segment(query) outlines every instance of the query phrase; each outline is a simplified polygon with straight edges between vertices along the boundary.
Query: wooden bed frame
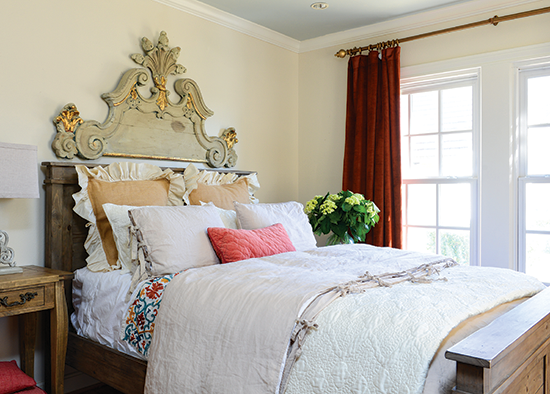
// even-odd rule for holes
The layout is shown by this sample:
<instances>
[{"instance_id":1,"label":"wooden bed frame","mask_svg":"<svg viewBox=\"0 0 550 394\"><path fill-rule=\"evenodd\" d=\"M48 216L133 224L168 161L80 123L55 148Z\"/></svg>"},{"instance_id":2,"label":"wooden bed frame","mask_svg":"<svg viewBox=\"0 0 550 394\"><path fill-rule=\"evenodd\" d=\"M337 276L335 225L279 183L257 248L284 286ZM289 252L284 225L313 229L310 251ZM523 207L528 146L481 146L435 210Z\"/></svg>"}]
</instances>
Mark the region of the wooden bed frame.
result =
<instances>
[{"instance_id":1,"label":"wooden bed frame","mask_svg":"<svg viewBox=\"0 0 550 394\"><path fill-rule=\"evenodd\" d=\"M525 393L550 394L549 377L550 327L550 289L547 289L498 318L494 322L471 335L448 350L445 357L457 361L457 380L454 392L465 394L514 394ZM74 203L71 195L80 190L74 163L46 162L42 164L45 174L46 206L45 265L50 268L68 271L73 271L85 266L86 253L83 246L87 233L84 220L72 211ZM147 362L127 355L79 336L69 331L66 364L127 394L143 393ZM71 299L71 284L66 286L69 313L73 311ZM245 175L251 172L227 171ZM172 168L177 172L182 172L184 168Z\"/></svg>"}]
</instances>

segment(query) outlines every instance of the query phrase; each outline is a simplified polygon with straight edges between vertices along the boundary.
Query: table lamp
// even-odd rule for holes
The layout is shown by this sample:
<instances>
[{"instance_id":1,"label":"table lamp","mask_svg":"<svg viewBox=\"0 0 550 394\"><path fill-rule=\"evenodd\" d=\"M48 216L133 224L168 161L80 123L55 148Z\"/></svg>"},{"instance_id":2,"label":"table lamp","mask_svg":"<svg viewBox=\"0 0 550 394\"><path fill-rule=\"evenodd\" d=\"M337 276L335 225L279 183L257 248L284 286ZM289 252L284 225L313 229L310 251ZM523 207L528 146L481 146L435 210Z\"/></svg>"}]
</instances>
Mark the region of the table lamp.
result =
<instances>
[{"instance_id":1,"label":"table lamp","mask_svg":"<svg viewBox=\"0 0 550 394\"><path fill-rule=\"evenodd\" d=\"M38 183L37 154L37 146L6 143L0 142L0 198L4 199L19 198L39 198ZM16 267L13 249L7 246L9 239L7 232L0 230L0 275L6 274L19 273L23 272L22 267Z\"/></svg>"}]
</instances>

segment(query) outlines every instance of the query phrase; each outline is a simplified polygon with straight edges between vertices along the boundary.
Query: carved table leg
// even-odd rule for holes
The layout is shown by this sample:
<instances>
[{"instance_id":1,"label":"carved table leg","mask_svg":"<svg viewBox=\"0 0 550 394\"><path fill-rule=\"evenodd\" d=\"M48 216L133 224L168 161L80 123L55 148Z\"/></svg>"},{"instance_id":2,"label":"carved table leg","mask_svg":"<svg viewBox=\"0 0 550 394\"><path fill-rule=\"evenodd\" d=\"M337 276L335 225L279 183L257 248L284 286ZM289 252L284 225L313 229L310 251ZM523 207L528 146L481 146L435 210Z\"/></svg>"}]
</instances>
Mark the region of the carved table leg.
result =
<instances>
[{"instance_id":1,"label":"carved table leg","mask_svg":"<svg viewBox=\"0 0 550 394\"><path fill-rule=\"evenodd\" d=\"M51 341L51 366L52 370L51 383L51 394L63 394L64 386L64 372L68 332L68 323L67 308L65 298L63 282L61 281L55 284L55 306L51 311L50 321Z\"/></svg>"},{"instance_id":2,"label":"carved table leg","mask_svg":"<svg viewBox=\"0 0 550 394\"><path fill-rule=\"evenodd\" d=\"M21 369L28 375L34 378L34 357L36 340L37 326L37 322L38 312L28 313L19 316L19 323L20 327L19 332L20 364Z\"/></svg>"}]
</instances>

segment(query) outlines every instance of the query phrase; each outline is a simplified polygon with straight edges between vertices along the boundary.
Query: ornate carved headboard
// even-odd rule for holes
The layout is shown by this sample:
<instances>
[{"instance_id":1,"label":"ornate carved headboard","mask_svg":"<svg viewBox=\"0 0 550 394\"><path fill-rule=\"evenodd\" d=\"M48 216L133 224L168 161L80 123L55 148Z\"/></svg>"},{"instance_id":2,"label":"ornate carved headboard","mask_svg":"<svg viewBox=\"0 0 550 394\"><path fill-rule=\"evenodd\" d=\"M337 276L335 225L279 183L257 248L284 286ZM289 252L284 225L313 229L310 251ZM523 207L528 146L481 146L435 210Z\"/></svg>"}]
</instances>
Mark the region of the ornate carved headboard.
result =
<instances>
[{"instance_id":1,"label":"ornate carved headboard","mask_svg":"<svg viewBox=\"0 0 550 394\"><path fill-rule=\"evenodd\" d=\"M166 87L168 75L182 74L187 70L176 62L180 52L180 47L169 48L167 34L162 31L156 46L148 39L144 37L141 44L144 54L134 54L130 57L144 68L134 68L125 72L114 91L104 94L100 97L107 103L109 112L106 119L103 123L93 120L82 120L75 104L71 103L65 105L54 121L57 131L52 147L58 157L68 159L78 156L84 159L96 159L102 156L107 156L169 160L205 163L212 167L234 167L237 160L237 155L233 147L238 142L234 128L227 128L217 137L207 135L205 129L205 120L214 114L205 104L197 83L190 79L177 79L173 86L177 96L174 102L169 97L171 92ZM152 85L149 97L144 97L139 89L149 82L149 73L152 77Z\"/></svg>"}]
</instances>

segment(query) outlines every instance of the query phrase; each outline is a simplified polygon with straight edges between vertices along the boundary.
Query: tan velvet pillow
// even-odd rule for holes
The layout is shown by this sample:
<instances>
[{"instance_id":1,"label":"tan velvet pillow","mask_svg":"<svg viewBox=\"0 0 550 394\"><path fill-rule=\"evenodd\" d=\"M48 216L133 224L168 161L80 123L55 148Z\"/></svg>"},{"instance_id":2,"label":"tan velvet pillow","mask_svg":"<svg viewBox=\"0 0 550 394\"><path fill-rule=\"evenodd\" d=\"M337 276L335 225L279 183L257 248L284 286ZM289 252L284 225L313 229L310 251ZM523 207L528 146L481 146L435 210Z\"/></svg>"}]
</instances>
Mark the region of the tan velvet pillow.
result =
<instances>
[{"instance_id":1,"label":"tan velvet pillow","mask_svg":"<svg viewBox=\"0 0 550 394\"><path fill-rule=\"evenodd\" d=\"M103 208L103 204L108 203L120 205L145 206L151 205L160 206L164 206L168 204L168 194L170 183L167 179L130 181L109 182L96 179L89 179L88 184L88 193L96 218L96 224L100 235L107 260L110 265L116 265L118 258L118 253L113 235L113 231Z\"/></svg>"},{"instance_id":2,"label":"tan velvet pillow","mask_svg":"<svg viewBox=\"0 0 550 394\"><path fill-rule=\"evenodd\" d=\"M189 200L191 205L201 205L201 202L206 203L212 202L216 207L228 210L235 210L233 203L235 201L243 204L250 203L250 197L248 187L248 183L246 179L241 179L233 183L216 185L208 185L201 182L197 183L197 188L192 191L189 195Z\"/></svg>"}]
</instances>

